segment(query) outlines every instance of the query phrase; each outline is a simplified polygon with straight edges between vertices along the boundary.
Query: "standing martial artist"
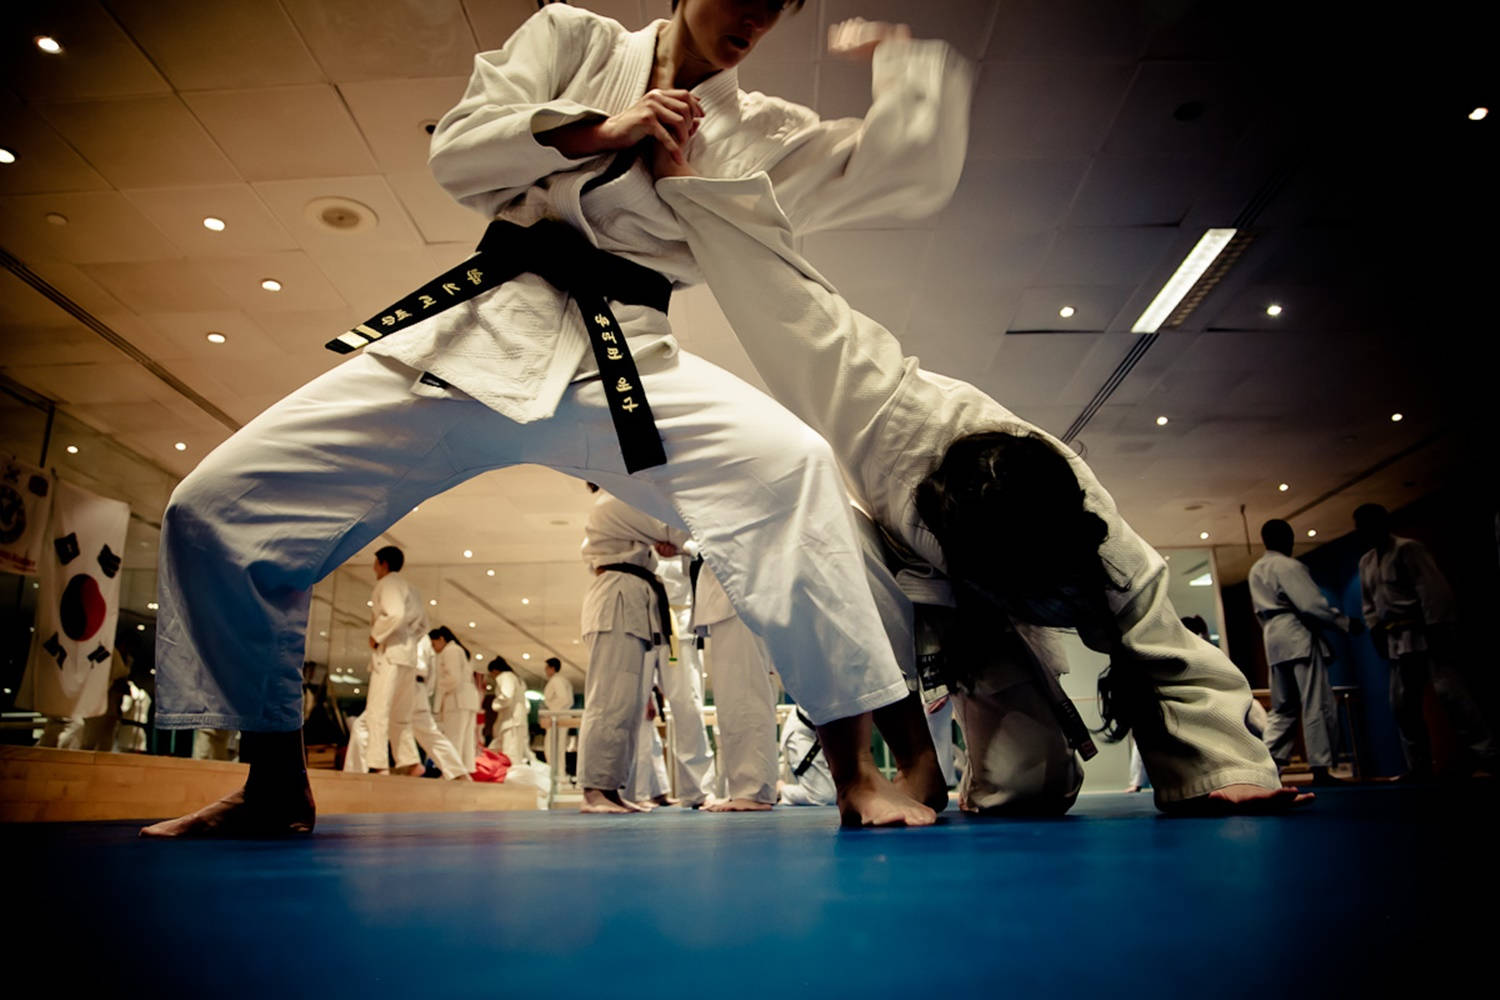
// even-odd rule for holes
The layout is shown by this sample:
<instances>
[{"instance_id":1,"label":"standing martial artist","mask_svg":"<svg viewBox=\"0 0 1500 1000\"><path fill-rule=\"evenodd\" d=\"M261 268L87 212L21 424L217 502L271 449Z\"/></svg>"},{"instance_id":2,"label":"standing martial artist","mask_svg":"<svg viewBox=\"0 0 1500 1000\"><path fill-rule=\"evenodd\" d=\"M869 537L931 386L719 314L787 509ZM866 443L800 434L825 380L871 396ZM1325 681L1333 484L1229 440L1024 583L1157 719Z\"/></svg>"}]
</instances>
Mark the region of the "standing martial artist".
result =
<instances>
[{"instance_id":1,"label":"standing martial artist","mask_svg":"<svg viewBox=\"0 0 1500 1000\"><path fill-rule=\"evenodd\" d=\"M656 572L668 594L675 642L659 648L657 671L659 687L670 710L677 798L682 806L696 809L706 801L715 783L715 759L704 722L704 681L699 638L692 627L694 612L689 552L697 548L690 539L679 557L658 558Z\"/></svg>"},{"instance_id":2,"label":"standing martial artist","mask_svg":"<svg viewBox=\"0 0 1500 1000\"><path fill-rule=\"evenodd\" d=\"M543 693L543 703L548 710L556 712L569 710L573 708L576 696L574 685L561 673L562 663L558 657L548 657L544 669L547 678ZM572 777L576 772L577 734L570 732L566 744L565 755L566 773ZM555 763L549 760L549 765Z\"/></svg>"},{"instance_id":3,"label":"standing martial artist","mask_svg":"<svg viewBox=\"0 0 1500 1000\"><path fill-rule=\"evenodd\" d=\"M489 664L489 672L494 684L494 706L497 716L489 749L505 753L514 768L529 760L529 707L527 702L525 685L503 657L497 655Z\"/></svg>"},{"instance_id":4,"label":"standing martial artist","mask_svg":"<svg viewBox=\"0 0 1500 1000\"><path fill-rule=\"evenodd\" d=\"M706 659L713 691L719 745L718 766L725 783L725 798L711 797L704 808L714 812L759 811L771 809L777 800L777 745L776 689L771 673L774 666L764 643L742 623L712 570L706 566L700 572L694 597L694 627L707 635Z\"/></svg>"},{"instance_id":5,"label":"standing martial artist","mask_svg":"<svg viewBox=\"0 0 1500 1000\"><path fill-rule=\"evenodd\" d=\"M209 455L176 489L163 517L158 638L159 728L241 728L252 769L245 788L195 814L148 828L147 837L310 831L315 815L300 739L300 670L310 590L420 501L491 469L529 461L597 479L643 510L694 530L748 626L768 643L784 682L819 726L839 776L847 820L869 824L934 822L934 814L883 779L867 755L869 711L901 699L904 686L868 595L837 466L826 445L787 412L732 375L678 348L665 313L671 285L701 280L690 253L639 152L647 139L681 152L693 133L714 137L700 164L719 176L770 170L784 209L806 231L932 214L950 198L963 164L972 66L944 42L915 40L890 25L862 23L831 35L831 50L872 54L872 103L864 119L821 120L808 108L738 88L737 69L791 3L681 0L666 19L631 33L609 18L564 3L543 5L498 51L478 54L466 95L436 126L429 160L435 179L461 203L495 220L480 253L337 339L342 347L370 346L272 406ZM636 377L595 375L633 356Z\"/></svg>"},{"instance_id":6,"label":"standing martial artist","mask_svg":"<svg viewBox=\"0 0 1500 1000\"><path fill-rule=\"evenodd\" d=\"M1495 773L1498 753L1490 730L1459 668L1457 605L1452 591L1428 548L1419 541L1391 534L1387 509L1377 504L1364 504L1354 512L1354 523L1361 540L1372 548L1362 556L1359 564L1363 617L1378 653L1391 663L1390 698L1402 739L1410 780L1425 780L1432 775L1431 749L1422 708L1429 678L1458 737L1485 772Z\"/></svg>"},{"instance_id":7,"label":"standing martial artist","mask_svg":"<svg viewBox=\"0 0 1500 1000\"><path fill-rule=\"evenodd\" d=\"M417 589L399 573L404 564L404 552L395 546L386 546L375 552L374 571L377 581L371 597L372 609L369 643L372 653L366 710L363 714L368 733L367 768L374 773L388 773L387 746L393 750L396 770L409 770L419 763L411 728L419 643L426 630L425 610Z\"/></svg>"},{"instance_id":8,"label":"standing martial artist","mask_svg":"<svg viewBox=\"0 0 1500 1000\"><path fill-rule=\"evenodd\" d=\"M482 677L473 668L473 662L467 650L447 625L429 631L429 639L436 654L434 690L439 728L457 749L466 774L473 773L477 746L476 725L481 702L480 693L483 682Z\"/></svg>"},{"instance_id":9,"label":"standing martial artist","mask_svg":"<svg viewBox=\"0 0 1500 1000\"><path fill-rule=\"evenodd\" d=\"M635 767L644 716L660 650L670 632L670 610L664 586L652 571L657 555L673 556L688 539L687 533L649 516L589 483L597 495L587 520L581 552L591 578L584 600L580 627L590 652L580 739L580 782L585 790L581 811L592 813L622 813L642 810L642 806L621 796Z\"/></svg>"},{"instance_id":10,"label":"standing martial artist","mask_svg":"<svg viewBox=\"0 0 1500 1000\"><path fill-rule=\"evenodd\" d=\"M1279 770L1286 767L1291 756L1300 703L1305 746L1315 785L1335 785L1343 783L1330 775L1338 733L1337 713L1327 670L1332 648L1317 629L1326 625L1347 633L1351 625L1348 617L1330 605L1318 588L1305 565L1292 557L1295 534L1285 520L1271 519L1262 526L1261 535L1267 551L1250 569L1248 580L1251 601L1262 628L1270 678L1272 705L1264 740Z\"/></svg>"},{"instance_id":11,"label":"standing martial artist","mask_svg":"<svg viewBox=\"0 0 1500 1000\"><path fill-rule=\"evenodd\" d=\"M1111 657L1100 680L1101 708L1111 737L1134 731L1162 809L1253 810L1284 807L1310 798L1283 787L1267 750L1246 722L1253 699L1247 681L1222 653L1185 630L1167 598L1167 564L1123 520L1111 498L1074 451L966 383L922 370L887 329L856 311L797 253L790 225L765 174L727 180L693 176L693 167L653 152L658 194L674 209L720 306L775 397L824 436L841 460L848 481L898 557L945 575L957 604L957 649L947 665L969 751L959 802L972 810L1062 812L1071 806L1082 782L1079 752L1093 753L1089 733L1055 679L1067 661L1052 632L1072 628L1086 645ZM915 694L885 732L902 769L897 783L935 807L947 797ZM915 660L908 641L895 644L898 657Z\"/></svg>"}]
</instances>

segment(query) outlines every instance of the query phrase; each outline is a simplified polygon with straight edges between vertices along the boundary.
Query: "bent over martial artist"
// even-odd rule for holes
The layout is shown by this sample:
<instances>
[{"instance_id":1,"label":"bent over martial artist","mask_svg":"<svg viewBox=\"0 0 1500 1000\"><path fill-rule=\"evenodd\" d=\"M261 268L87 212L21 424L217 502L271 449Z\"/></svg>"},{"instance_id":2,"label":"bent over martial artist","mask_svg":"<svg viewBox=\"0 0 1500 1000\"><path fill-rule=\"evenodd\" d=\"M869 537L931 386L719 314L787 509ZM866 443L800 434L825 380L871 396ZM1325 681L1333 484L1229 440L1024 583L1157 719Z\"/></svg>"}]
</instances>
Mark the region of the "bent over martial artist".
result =
<instances>
[{"instance_id":1,"label":"bent over martial artist","mask_svg":"<svg viewBox=\"0 0 1500 1000\"><path fill-rule=\"evenodd\" d=\"M1048 630L1073 627L1087 646L1109 654L1112 663L1101 680L1102 713L1117 735L1134 730L1161 808L1264 808L1291 804L1297 791L1283 788L1266 748L1245 723L1252 697L1246 680L1223 654L1184 629L1167 598L1167 564L1121 518L1111 498L1082 461L1062 444L966 383L922 370L888 330L854 310L793 248L792 231L766 175L717 180L691 176L692 167L657 154L658 191L677 213L711 288L772 394L827 438L853 487L889 541L912 562L944 572L958 596L959 633L982 633L956 665L956 711L970 751L960 802L973 811L1062 812L1071 806L1082 780L1076 749L1091 747L1081 722L1037 663L1066 665ZM907 786L929 802L941 802L935 760L929 756ZM1009 618L1016 627L997 636L991 623Z\"/></svg>"},{"instance_id":2,"label":"bent over martial artist","mask_svg":"<svg viewBox=\"0 0 1500 1000\"><path fill-rule=\"evenodd\" d=\"M744 382L676 347L665 313L671 284L701 280L674 216L658 198L638 145L648 139L680 153L693 133L712 138L697 166L705 173L730 176L769 170L787 212L805 231L933 212L951 196L962 164L972 69L944 42L910 40L878 24L842 47L873 54L873 101L866 118L822 121L806 107L739 89L735 69L779 18L783 4L682 0L668 19L631 33L611 19L565 4L546 4L498 50L477 55L467 93L434 129L430 162L436 180L460 202L494 220L478 254L337 341L370 347L267 409L207 457L173 492L162 526L158 634L159 727L242 729L250 772L245 788L198 813L142 831L149 836L272 834L310 830L315 813L300 740L300 669L311 587L420 502L484 471L529 461L599 482L637 508L693 533L746 624L766 641L788 689L817 724L840 781L846 822L931 823L934 814L883 779L866 753L869 711L900 699L905 689L868 592L836 462L815 433ZM926 100L938 113L911 116L913 101Z\"/></svg>"}]
</instances>

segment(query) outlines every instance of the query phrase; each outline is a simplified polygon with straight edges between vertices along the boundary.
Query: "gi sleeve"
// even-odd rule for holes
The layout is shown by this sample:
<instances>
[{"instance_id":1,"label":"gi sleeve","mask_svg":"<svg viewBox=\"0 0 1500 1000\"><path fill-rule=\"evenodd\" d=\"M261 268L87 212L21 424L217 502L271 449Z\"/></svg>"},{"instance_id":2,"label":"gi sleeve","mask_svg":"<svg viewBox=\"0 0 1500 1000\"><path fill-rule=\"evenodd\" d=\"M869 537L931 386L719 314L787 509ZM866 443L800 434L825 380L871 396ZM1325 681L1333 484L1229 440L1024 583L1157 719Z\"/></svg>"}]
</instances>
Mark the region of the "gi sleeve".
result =
<instances>
[{"instance_id":1,"label":"gi sleeve","mask_svg":"<svg viewBox=\"0 0 1500 1000\"><path fill-rule=\"evenodd\" d=\"M537 134L583 119L608 117L603 111L559 97L579 67L581 55L592 42L593 21L562 5L547 5L527 20L498 51L476 54L473 74L463 99L440 119L431 139L429 163L436 181L465 206L489 214L549 174L575 168L578 162L537 140Z\"/></svg>"},{"instance_id":2,"label":"gi sleeve","mask_svg":"<svg viewBox=\"0 0 1500 1000\"><path fill-rule=\"evenodd\" d=\"M372 625L370 633L377 643L383 645L402 625L406 618L406 609L403 595L397 587L388 585L384 586L377 585L373 597Z\"/></svg>"},{"instance_id":3,"label":"gi sleeve","mask_svg":"<svg viewBox=\"0 0 1500 1000\"><path fill-rule=\"evenodd\" d=\"M1348 618L1330 605L1312 579L1309 570L1299 562L1294 565L1283 564L1278 575L1278 584L1282 592L1297 610L1301 614L1332 625L1344 631L1348 631Z\"/></svg>"},{"instance_id":4,"label":"gi sleeve","mask_svg":"<svg viewBox=\"0 0 1500 1000\"><path fill-rule=\"evenodd\" d=\"M459 665L454 662L455 658L449 652L455 648L452 644L446 646L436 659L436 672L435 686L440 704L446 695L456 691L460 680Z\"/></svg>"},{"instance_id":5,"label":"gi sleeve","mask_svg":"<svg viewBox=\"0 0 1500 1000\"><path fill-rule=\"evenodd\" d=\"M785 213L799 232L854 225L880 218L922 218L937 211L952 197L965 159L973 78L972 65L941 40L890 40L877 46L872 65L872 105L865 118L822 121L808 109L787 105L794 116L778 162L765 165Z\"/></svg>"},{"instance_id":6,"label":"gi sleeve","mask_svg":"<svg viewBox=\"0 0 1500 1000\"><path fill-rule=\"evenodd\" d=\"M1407 574L1421 602L1424 623L1430 625L1454 622L1457 617L1454 595L1449 585L1426 546L1418 542L1409 542L1400 547L1398 554L1403 571Z\"/></svg>"}]
</instances>

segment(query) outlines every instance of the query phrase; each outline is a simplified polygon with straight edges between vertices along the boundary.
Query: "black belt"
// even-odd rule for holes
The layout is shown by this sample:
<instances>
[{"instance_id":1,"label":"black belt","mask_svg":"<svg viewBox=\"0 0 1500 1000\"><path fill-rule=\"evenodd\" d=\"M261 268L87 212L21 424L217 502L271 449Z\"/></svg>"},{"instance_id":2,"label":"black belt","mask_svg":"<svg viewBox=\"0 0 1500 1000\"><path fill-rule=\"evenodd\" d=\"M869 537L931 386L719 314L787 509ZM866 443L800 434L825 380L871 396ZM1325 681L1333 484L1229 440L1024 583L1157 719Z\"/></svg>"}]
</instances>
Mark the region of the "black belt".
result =
<instances>
[{"instance_id":1,"label":"black belt","mask_svg":"<svg viewBox=\"0 0 1500 1000\"><path fill-rule=\"evenodd\" d=\"M815 733L812 745L793 771L794 777L801 778L812 765L821 748L820 740L817 734L816 728L809 718L799 708L794 711L798 719Z\"/></svg>"},{"instance_id":2,"label":"black belt","mask_svg":"<svg viewBox=\"0 0 1500 1000\"><path fill-rule=\"evenodd\" d=\"M349 353L437 314L525 273L534 273L573 298L583 317L628 473L664 464L667 460L652 412L624 336L607 303L611 300L667 312L672 282L655 271L593 247L580 233L565 224L545 219L527 228L497 219L490 223L474 255L325 345L336 353ZM441 379L425 374L423 379L441 383Z\"/></svg>"},{"instance_id":3,"label":"black belt","mask_svg":"<svg viewBox=\"0 0 1500 1000\"><path fill-rule=\"evenodd\" d=\"M656 575L638 565L627 563L616 563L599 566L600 570L626 573L646 581L654 592L658 604L659 624L663 630L669 629L670 615L670 602L664 586ZM654 645L661 645L666 641L663 632L653 631L652 641Z\"/></svg>"},{"instance_id":4,"label":"black belt","mask_svg":"<svg viewBox=\"0 0 1500 1000\"><path fill-rule=\"evenodd\" d=\"M1287 615L1295 615L1298 613L1292 609L1282 608L1273 608L1255 612L1260 621L1265 622L1280 616Z\"/></svg>"}]
</instances>

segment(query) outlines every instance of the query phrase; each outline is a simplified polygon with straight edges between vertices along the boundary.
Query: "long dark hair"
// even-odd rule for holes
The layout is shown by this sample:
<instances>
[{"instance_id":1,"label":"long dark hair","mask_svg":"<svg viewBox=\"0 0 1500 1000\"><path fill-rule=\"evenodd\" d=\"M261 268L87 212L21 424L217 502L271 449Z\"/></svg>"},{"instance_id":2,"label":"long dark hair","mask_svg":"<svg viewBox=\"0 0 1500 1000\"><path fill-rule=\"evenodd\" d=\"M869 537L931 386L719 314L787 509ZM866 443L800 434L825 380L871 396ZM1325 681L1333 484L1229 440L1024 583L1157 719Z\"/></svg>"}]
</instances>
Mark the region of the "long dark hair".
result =
<instances>
[{"instance_id":1,"label":"long dark hair","mask_svg":"<svg viewBox=\"0 0 1500 1000\"><path fill-rule=\"evenodd\" d=\"M441 638L447 642L457 645L465 654L467 658L472 658L472 655L465 645L461 642L448 626L441 625L429 631L428 636L430 640L435 640Z\"/></svg>"},{"instance_id":2,"label":"long dark hair","mask_svg":"<svg viewBox=\"0 0 1500 1000\"><path fill-rule=\"evenodd\" d=\"M974 673L994 646L992 619L997 606L1014 620L1042 625L1087 624L1090 636L1104 638L1111 661L1098 679L1103 738L1115 743L1134 730L1142 747L1185 746L1168 732L1158 691L1137 660L1125 650L1108 597L1127 588L1114 579L1098 550L1109 534L1105 520L1085 507L1085 493L1064 454L1039 436L990 431L967 435L951 443L938 465L916 489L917 512L940 543L959 608L950 663L953 683L961 689L972 688ZM1069 618L1065 623L1037 614L1047 608L1059 609Z\"/></svg>"}]
</instances>

